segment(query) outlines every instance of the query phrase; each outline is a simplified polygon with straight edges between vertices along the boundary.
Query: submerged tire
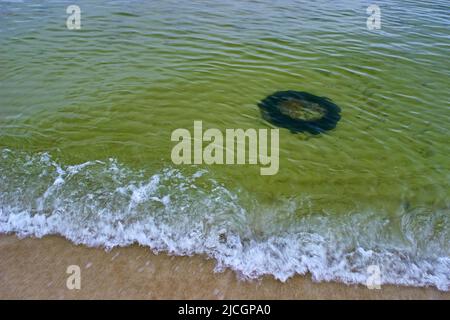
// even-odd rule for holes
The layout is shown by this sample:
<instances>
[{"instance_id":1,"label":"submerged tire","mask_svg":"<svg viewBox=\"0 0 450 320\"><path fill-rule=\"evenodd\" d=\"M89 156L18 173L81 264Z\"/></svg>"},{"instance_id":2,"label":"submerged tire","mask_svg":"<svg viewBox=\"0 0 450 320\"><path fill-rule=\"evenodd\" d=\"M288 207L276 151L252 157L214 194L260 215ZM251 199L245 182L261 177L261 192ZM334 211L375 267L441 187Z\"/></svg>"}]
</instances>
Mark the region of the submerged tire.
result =
<instances>
[{"instance_id":1,"label":"submerged tire","mask_svg":"<svg viewBox=\"0 0 450 320\"><path fill-rule=\"evenodd\" d=\"M305 92L291 91L279 91L267 97L258 104L264 119L276 126L287 128L293 133L302 132L307 132L313 134L319 134L335 128L340 118L340 113L341 109L327 98L319 97Z\"/></svg>"}]
</instances>

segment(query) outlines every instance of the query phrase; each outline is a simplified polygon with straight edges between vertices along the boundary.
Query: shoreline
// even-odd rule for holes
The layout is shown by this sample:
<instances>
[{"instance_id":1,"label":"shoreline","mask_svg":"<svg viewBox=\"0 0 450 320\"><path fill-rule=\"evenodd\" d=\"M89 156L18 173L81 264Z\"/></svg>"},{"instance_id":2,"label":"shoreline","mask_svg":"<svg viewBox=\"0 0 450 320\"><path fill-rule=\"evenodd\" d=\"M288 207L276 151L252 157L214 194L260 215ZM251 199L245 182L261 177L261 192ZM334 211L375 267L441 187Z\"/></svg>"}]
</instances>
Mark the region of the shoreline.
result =
<instances>
[{"instance_id":1,"label":"shoreline","mask_svg":"<svg viewBox=\"0 0 450 320\"><path fill-rule=\"evenodd\" d=\"M93 248L75 244L60 236L46 236L42 238L20 238L11 234L0 234L0 299L437 299L450 300L450 292L440 291L433 287L414 287L383 285L381 290L370 290L361 285L350 285L334 282L313 282L309 276L295 276L283 283L269 276L256 280L239 280L237 274L229 269L218 273L214 272L215 261L202 256L171 256L165 253L155 254L147 247L136 245L120 248L115 248L109 251L102 248ZM66 285L67 278L71 275L65 272L70 265L79 265L81 272L81 290L69 290Z\"/></svg>"}]
</instances>

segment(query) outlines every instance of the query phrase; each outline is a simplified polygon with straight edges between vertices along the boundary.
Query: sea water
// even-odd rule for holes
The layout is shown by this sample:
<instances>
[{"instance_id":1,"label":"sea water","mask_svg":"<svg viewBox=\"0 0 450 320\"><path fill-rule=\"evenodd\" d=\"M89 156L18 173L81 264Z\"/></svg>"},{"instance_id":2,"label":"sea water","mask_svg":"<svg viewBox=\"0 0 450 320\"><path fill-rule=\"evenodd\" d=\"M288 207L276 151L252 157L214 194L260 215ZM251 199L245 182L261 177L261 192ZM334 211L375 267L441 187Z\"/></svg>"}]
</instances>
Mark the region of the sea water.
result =
<instances>
[{"instance_id":1,"label":"sea water","mask_svg":"<svg viewBox=\"0 0 450 320\"><path fill-rule=\"evenodd\" d=\"M382 283L450 289L449 135L450 131L449 1L376 1L381 11L380 29L367 29L369 1L94 1L80 1L80 29L68 29L66 7L75 4L70 1L48 1L41 3L25 1L0 1L0 232L12 232L22 236L61 235L77 243L108 248L138 243L152 250L181 255L205 254L217 260L217 271L230 267L244 279L272 275L283 282L295 274L310 274L314 280L365 284L370 266L379 266ZM273 127L261 117L258 103L274 91L295 90L329 98L341 108L341 119L334 130L316 136L279 129L279 169L276 175L261 176L257 165L175 165L171 159L171 133L178 128L190 128L195 121L202 121L204 129L269 129Z\"/></svg>"}]
</instances>

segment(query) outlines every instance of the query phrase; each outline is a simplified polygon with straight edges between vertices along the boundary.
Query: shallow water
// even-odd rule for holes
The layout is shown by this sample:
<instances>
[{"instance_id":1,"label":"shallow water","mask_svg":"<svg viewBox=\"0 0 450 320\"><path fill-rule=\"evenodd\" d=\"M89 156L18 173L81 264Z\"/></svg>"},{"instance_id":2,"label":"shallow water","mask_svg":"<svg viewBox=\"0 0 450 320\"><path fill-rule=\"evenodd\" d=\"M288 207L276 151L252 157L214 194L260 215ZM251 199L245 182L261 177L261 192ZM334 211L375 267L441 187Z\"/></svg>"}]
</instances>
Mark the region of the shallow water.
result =
<instances>
[{"instance_id":1,"label":"shallow water","mask_svg":"<svg viewBox=\"0 0 450 320\"><path fill-rule=\"evenodd\" d=\"M382 11L382 30L368 31L366 25L368 1L355 2L257 1L167 1L161 2L81 1L81 30L68 30L65 25L67 1L49 1L42 5L26 1L0 1L0 142L2 161L0 165L0 231L42 235L57 232L75 241L93 245L116 246L135 242L179 254L204 253L217 258L219 268L231 267L246 278L269 274L284 280L296 273L311 273L314 279L366 283L368 265L380 265L383 282L411 285L433 285L447 291L450 283L449 136L450 127L449 8L447 1L378 1ZM281 90L297 90L328 97L343 110L337 128L323 135L294 134L280 128L280 170L276 176L261 176L258 165L173 166L171 159L171 132L178 127L192 129L194 120L202 120L204 128L272 128L262 119L257 104L268 95Z\"/></svg>"}]
</instances>

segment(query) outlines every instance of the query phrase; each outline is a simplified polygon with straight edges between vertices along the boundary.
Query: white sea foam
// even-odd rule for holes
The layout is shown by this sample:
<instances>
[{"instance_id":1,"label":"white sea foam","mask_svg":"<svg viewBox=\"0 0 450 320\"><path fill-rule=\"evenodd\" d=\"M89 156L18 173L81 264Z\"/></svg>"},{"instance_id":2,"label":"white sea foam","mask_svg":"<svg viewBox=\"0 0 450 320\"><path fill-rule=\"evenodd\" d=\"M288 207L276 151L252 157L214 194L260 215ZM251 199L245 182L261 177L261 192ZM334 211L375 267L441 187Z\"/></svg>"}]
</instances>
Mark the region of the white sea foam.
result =
<instances>
[{"instance_id":1,"label":"white sea foam","mask_svg":"<svg viewBox=\"0 0 450 320\"><path fill-rule=\"evenodd\" d=\"M382 283L416 286L434 286L447 292L450 286L449 211L445 209L428 212L425 208L399 213L398 223L380 212L349 213L345 215L317 214L294 219L296 210L304 204L287 201L283 207L265 208L260 204L244 205L245 192L236 194L208 177L208 172L202 171L187 175L175 169L167 168L148 176L144 173L131 170L111 159L107 162L93 161L75 166L62 166L45 153L35 157L3 149L0 170L0 232L39 237L50 234L60 234L76 243L109 248L139 243L156 251L164 251L179 255L205 254L217 260L217 272L230 267L244 278L255 278L268 274L282 281L296 274L310 274L315 281L340 281L346 283L366 283L368 265L380 265ZM287 228L268 228L263 232L255 229L252 211L267 212L267 216L276 211L291 220Z\"/></svg>"}]
</instances>

